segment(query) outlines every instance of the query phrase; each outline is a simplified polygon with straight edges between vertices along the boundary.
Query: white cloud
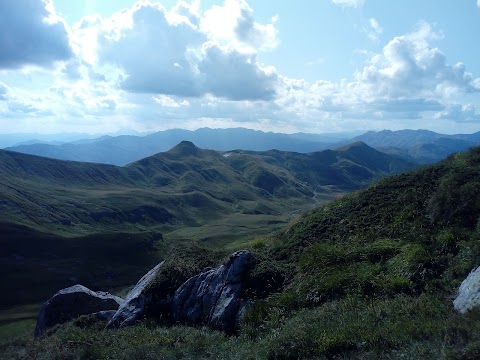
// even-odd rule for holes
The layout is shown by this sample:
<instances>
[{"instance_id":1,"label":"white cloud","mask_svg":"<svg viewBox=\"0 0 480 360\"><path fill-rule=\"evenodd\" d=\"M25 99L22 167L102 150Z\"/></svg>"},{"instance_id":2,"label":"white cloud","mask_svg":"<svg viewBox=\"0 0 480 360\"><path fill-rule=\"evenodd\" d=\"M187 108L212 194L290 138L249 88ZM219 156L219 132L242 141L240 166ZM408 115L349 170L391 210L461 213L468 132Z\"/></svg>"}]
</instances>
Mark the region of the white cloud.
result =
<instances>
[{"instance_id":1,"label":"white cloud","mask_svg":"<svg viewBox=\"0 0 480 360\"><path fill-rule=\"evenodd\" d=\"M381 35L383 33L383 29L375 18L370 18L369 21L370 28L367 30L366 31L367 35L370 39L374 41L378 40L380 34Z\"/></svg>"},{"instance_id":2,"label":"white cloud","mask_svg":"<svg viewBox=\"0 0 480 360\"><path fill-rule=\"evenodd\" d=\"M234 50L223 49L215 45L208 44L204 47L202 60L198 63L198 69L203 79L203 83L204 91L213 95L233 100L270 100L276 95L277 77L274 69L260 67L254 55L242 54Z\"/></svg>"},{"instance_id":3,"label":"white cloud","mask_svg":"<svg viewBox=\"0 0 480 360\"><path fill-rule=\"evenodd\" d=\"M480 0L477 0L477 5L480 9Z\"/></svg>"},{"instance_id":4,"label":"white cloud","mask_svg":"<svg viewBox=\"0 0 480 360\"><path fill-rule=\"evenodd\" d=\"M102 34L99 43L100 60L104 63L111 63L120 67L124 73L121 82L122 88L128 91L143 93L155 93L171 95L192 96L197 96L201 94L196 78L196 56L195 51L206 39L204 35L200 33L188 23L184 22L173 24L169 23L168 15L165 9L157 3L137 3L132 9L125 13L118 14L114 17L126 19L122 25Z\"/></svg>"},{"instance_id":5,"label":"white cloud","mask_svg":"<svg viewBox=\"0 0 480 360\"><path fill-rule=\"evenodd\" d=\"M355 7L353 8L362 7L364 4L365 0L332 0L330 1L336 5L339 5L345 7Z\"/></svg>"},{"instance_id":6,"label":"white cloud","mask_svg":"<svg viewBox=\"0 0 480 360\"><path fill-rule=\"evenodd\" d=\"M372 57L370 65L357 73L355 86L361 87L371 98L382 96L390 98L399 97L408 97L414 94L421 97L440 96L450 96L454 93L463 92L475 92L480 90L476 84L476 80L471 74L467 72L464 65L460 63L453 66L447 64L445 55L436 47L431 46L430 41L438 39L439 35L434 32L429 24L423 22L416 32L394 38L383 48L383 52Z\"/></svg>"},{"instance_id":7,"label":"white cloud","mask_svg":"<svg viewBox=\"0 0 480 360\"><path fill-rule=\"evenodd\" d=\"M163 107L172 108L188 107L190 104L187 100L183 99L182 101L177 101L173 99L173 98L166 95L159 95L153 97L154 101Z\"/></svg>"},{"instance_id":8,"label":"white cloud","mask_svg":"<svg viewBox=\"0 0 480 360\"><path fill-rule=\"evenodd\" d=\"M383 32L383 28L379 25L378 21L374 18L370 18L369 21L371 26L375 33L380 34Z\"/></svg>"},{"instance_id":9,"label":"white cloud","mask_svg":"<svg viewBox=\"0 0 480 360\"><path fill-rule=\"evenodd\" d=\"M455 98L480 92L480 79L476 79L468 72L463 64L449 65L444 54L431 43L441 38L427 23L422 23L414 32L394 38L386 44L381 53L371 54L369 64L354 75L353 81L343 80L341 82L321 81L310 83L304 81L281 78L284 84L276 102L283 111L290 112L292 118L302 119L312 126L321 119L328 122L340 119L363 121L386 121L397 122L428 118L461 122L470 122L479 120L478 115L471 105L450 108L449 103Z\"/></svg>"},{"instance_id":10,"label":"white cloud","mask_svg":"<svg viewBox=\"0 0 480 360\"><path fill-rule=\"evenodd\" d=\"M240 51L254 52L272 49L278 45L278 33L275 24L278 19L276 16L272 18L272 22L268 24L261 24L255 21L253 15L253 11L245 0L225 0L224 5L214 5L203 14L200 21L200 28L210 39L224 45L227 44L235 48Z\"/></svg>"},{"instance_id":11,"label":"white cloud","mask_svg":"<svg viewBox=\"0 0 480 360\"><path fill-rule=\"evenodd\" d=\"M453 104L448 106L445 110L438 113L434 116L438 119L443 119L450 120L456 122L466 122L464 123L473 122L480 122L480 113L477 112L473 104Z\"/></svg>"},{"instance_id":12,"label":"white cloud","mask_svg":"<svg viewBox=\"0 0 480 360\"><path fill-rule=\"evenodd\" d=\"M183 15L165 9L157 3L137 3L132 9L116 14L109 21L114 27L101 33L98 43L99 58L102 64L114 64L120 69L119 78L121 89L131 92L172 95L184 97L199 97L209 93L219 97L235 100L269 100L275 95L276 75L272 69L262 67L256 59L255 52L242 52L235 46L221 46L212 40L213 35L200 31L191 21L197 14L190 13L189 17L184 15L191 8L181 7ZM253 21L243 26L241 32L244 38L242 43L256 45L262 38L260 25ZM224 8L229 9L235 4L243 4L243 1L227 0ZM246 7L241 7L242 20L251 14Z\"/></svg>"},{"instance_id":13,"label":"white cloud","mask_svg":"<svg viewBox=\"0 0 480 360\"><path fill-rule=\"evenodd\" d=\"M13 1L5 0L0 2L0 12L2 20L0 22L0 69L15 69L27 65L50 66L53 62L70 58L73 54L69 41L68 28L61 18L56 15L51 0L19 0Z\"/></svg>"}]
</instances>

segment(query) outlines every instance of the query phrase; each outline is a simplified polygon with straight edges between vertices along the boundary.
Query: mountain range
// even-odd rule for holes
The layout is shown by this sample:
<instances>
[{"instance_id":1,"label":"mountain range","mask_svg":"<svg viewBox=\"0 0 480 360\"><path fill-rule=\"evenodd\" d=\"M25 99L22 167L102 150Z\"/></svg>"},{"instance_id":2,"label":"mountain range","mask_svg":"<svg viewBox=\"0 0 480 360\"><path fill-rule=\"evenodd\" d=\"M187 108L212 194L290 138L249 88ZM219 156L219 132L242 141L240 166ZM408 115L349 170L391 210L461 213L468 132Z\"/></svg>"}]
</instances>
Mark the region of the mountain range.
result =
<instances>
[{"instance_id":1,"label":"mountain range","mask_svg":"<svg viewBox=\"0 0 480 360\"><path fill-rule=\"evenodd\" d=\"M144 136L125 135L121 136L104 136L93 139L84 139L58 145L52 144L28 144L9 147L8 150L66 160L71 160L110 164L122 166L160 152L166 151L182 141L190 141L202 148L223 151L239 149L257 151L264 151L274 149L283 151L310 152L318 151L329 147L326 145L346 139L340 135L330 134L319 135L311 134L289 134L268 133L247 129L214 129L205 128L192 131L178 129L162 131Z\"/></svg>"},{"instance_id":2,"label":"mountain range","mask_svg":"<svg viewBox=\"0 0 480 360\"><path fill-rule=\"evenodd\" d=\"M27 140L6 149L14 151L59 159L110 164L122 166L160 152L166 151L182 141L190 141L202 148L222 151L226 151L238 149L256 151L276 150L306 153L335 148L357 141L361 141L380 151L401 156L409 160L421 163L434 163L455 152L465 150L480 143L480 133L468 134L445 135L425 130L410 130L369 132L353 137L350 133L327 134L307 134L303 133L291 134L272 133L239 128L233 129L214 129L205 128L192 131L178 129L162 131L150 134L91 137L58 143L37 141L32 139Z\"/></svg>"},{"instance_id":3,"label":"mountain range","mask_svg":"<svg viewBox=\"0 0 480 360\"><path fill-rule=\"evenodd\" d=\"M458 134L450 135L440 134L426 130L404 130L396 131L385 130L377 132L368 132L353 138L349 141L362 141L371 146L381 151L392 154L396 154L405 158L413 160L423 164L438 162L453 153L463 151L480 144L480 132L469 134Z\"/></svg>"}]
</instances>

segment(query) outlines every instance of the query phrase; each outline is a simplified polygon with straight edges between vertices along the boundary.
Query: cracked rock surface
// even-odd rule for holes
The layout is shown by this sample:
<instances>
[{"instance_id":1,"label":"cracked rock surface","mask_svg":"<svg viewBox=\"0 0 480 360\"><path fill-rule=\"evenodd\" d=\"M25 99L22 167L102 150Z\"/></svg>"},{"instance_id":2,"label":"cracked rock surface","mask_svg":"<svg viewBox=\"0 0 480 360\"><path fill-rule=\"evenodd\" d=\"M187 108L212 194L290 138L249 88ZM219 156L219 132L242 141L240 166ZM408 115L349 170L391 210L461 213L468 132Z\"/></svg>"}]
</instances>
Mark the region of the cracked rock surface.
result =
<instances>
[{"instance_id":1,"label":"cracked rock surface","mask_svg":"<svg viewBox=\"0 0 480 360\"><path fill-rule=\"evenodd\" d=\"M238 313L240 309L245 301L243 298L244 282L249 273L255 265L255 259L252 254L244 249L233 254L220 267L213 269L209 268L197 275L192 277L177 289L173 298L172 309L174 320L181 323L192 324L204 324L229 333L234 331Z\"/></svg>"},{"instance_id":2,"label":"cracked rock surface","mask_svg":"<svg viewBox=\"0 0 480 360\"><path fill-rule=\"evenodd\" d=\"M154 281L164 262L162 261L141 278L132 290L126 296L125 300L107 324L105 328L121 328L126 326L133 325L136 321L141 319L145 312L146 307L149 306L152 300L148 290L149 285Z\"/></svg>"}]
</instances>

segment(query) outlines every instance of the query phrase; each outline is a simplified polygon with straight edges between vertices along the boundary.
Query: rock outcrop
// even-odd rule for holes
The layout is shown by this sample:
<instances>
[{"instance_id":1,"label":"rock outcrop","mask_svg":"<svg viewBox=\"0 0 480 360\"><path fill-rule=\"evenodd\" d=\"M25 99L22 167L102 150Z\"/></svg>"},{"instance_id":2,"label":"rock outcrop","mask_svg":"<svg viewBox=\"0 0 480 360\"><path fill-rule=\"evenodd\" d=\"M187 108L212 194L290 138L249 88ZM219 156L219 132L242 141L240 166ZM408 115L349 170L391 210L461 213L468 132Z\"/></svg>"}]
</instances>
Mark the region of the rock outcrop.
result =
<instances>
[{"instance_id":1,"label":"rock outcrop","mask_svg":"<svg viewBox=\"0 0 480 360\"><path fill-rule=\"evenodd\" d=\"M64 323L81 315L85 315L102 312L110 310L117 310L119 306L123 303L123 299L105 292L95 292L81 285L75 285L59 291L51 298L43 304L38 316L35 332L36 337L40 336L49 328L55 325ZM106 315L112 313L101 313Z\"/></svg>"},{"instance_id":2,"label":"rock outcrop","mask_svg":"<svg viewBox=\"0 0 480 360\"><path fill-rule=\"evenodd\" d=\"M149 287L154 280L161 268L164 262L162 261L141 278L134 287L127 295L124 302L118 309L112 319L107 323L106 328L120 328L134 324L138 320L144 315L146 307L149 306L152 298L148 292Z\"/></svg>"},{"instance_id":3,"label":"rock outcrop","mask_svg":"<svg viewBox=\"0 0 480 360\"><path fill-rule=\"evenodd\" d=\"M462 282L458 292L457 296L453 302L454 307L459 313L464 313L470 310L475 307L480 307L480 266L474 270L470 272L466 279Z\"/></svg>"},{"instance_id":4,"label":"rock outcrop","mask_svg":"<svg viewBox=\"0 0 480 360\"><path fill-rule=\"evenodd\" d=\"M247 251L238 251L230 256L224 264L215 269L208 268L201 273L187 280L175 293L172 305L172 313L175 321L188 324L204 324L231 334L235 329L235 324L238 323L238 314L241 307L245 300L242 298L244 289L244 281L250 271L255 265L255 258Z\"/></svg>"}]
</instances>

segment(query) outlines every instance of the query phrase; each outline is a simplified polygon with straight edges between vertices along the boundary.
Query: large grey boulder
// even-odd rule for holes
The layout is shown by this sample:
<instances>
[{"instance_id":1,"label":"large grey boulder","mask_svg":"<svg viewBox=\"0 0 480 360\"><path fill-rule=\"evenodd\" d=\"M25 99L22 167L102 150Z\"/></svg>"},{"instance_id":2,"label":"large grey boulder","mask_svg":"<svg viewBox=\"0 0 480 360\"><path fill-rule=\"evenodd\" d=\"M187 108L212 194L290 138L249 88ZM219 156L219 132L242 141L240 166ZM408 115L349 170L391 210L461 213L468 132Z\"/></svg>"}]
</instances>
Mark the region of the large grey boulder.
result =
<instances>
[{"instance_id":1,"label":"large grey boulder","mask_svg":"<svg viewBox=\"0 0 480 360\"><path fill-rule=\"evenodd\" d=\"M474 270L470 272L466 279L462 282L458 292L457 296L453 302L454 308L461 313L465 313L475 307L480 307L480 266Z\"/></svg>"},{"instance_id":2,"label":"large grey boulder","mask_svg":"<svg viewBox=\"0 0 480 360\"><path fill-rule=\"evenodd\" d=\"M172 312L175 321L190 324L207 324L214 328L228 332L233 332L238 321L238 312L245 300L243 298L244 282L248 274L255 265L255 258L247 251L243 250L232 254L223 265L215 269L206 269L201 273L187 280L175 293L172 305Z\"/></svg>"},{"instance_id":3,"label":"large grey boulder","mask_svg":"<svg viewBox=\"0 0 480 360\"><path fill-rule=\"evenodd\" d=\"M49 328L55 325L64 323L81 315L86 315L108 310L117 310L120 305L123 301L121 298L105 292L95 292L81 285L75 285L59 291L51 298L43 304L38 316L35 332L36 337L41 335Z\"/></svg>"},{"instance_id":4,"label":"large grey boulder","mask_svg":"<svg viewBox=\"0 0 480 360\"><path fill-rule=\"evenodd\" d=\"M162 261L141 278L134 287L127 295L123 303L116 312L112 319L107 323L106 328L121 328L127 326L132 325L143 316L147 307L151 304L152 298L148 291L150 286L155 279L161 268L164 262Z\"/></svg>"}]
</instances>

